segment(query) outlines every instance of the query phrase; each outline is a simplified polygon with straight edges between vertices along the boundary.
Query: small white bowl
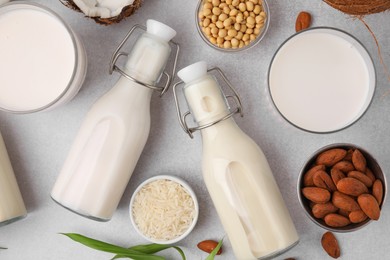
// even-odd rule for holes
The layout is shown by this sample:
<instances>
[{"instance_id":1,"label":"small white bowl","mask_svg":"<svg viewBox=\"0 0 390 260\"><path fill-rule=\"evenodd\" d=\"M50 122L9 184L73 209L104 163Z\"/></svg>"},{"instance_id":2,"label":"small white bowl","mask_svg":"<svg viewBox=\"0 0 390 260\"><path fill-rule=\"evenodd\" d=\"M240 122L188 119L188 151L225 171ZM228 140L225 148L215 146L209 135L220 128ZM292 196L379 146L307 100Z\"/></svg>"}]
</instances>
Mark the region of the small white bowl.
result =
<instances>
[{"instance_id":1,"label":"small white bowl","mask_svg":"<svg viewBox=\"0 0 390 260\"><path fill-rule=\"evenodd\" d=\"M131 198L129 209L130 218L133 226L139 235L140 235L145 239L152 243L163 244L173 244L183 239L192 231L196 224L198 219L199 211L199 206L198 201L196 195L192 189L188 184L188 183L181 179L177 177L169 175L159 175L148 179L141 183L134 192ZM194 203L195 210L195 214L192 222L184 233L179 236L169 240L158 240L150 237L145 234L140 230L135 221L132 210L133 208L135 198L139 191L146 185L157 180L169 180L177 183L184 187L184 188L189 194L192 198Z\"/></svg>"}]
</instances>

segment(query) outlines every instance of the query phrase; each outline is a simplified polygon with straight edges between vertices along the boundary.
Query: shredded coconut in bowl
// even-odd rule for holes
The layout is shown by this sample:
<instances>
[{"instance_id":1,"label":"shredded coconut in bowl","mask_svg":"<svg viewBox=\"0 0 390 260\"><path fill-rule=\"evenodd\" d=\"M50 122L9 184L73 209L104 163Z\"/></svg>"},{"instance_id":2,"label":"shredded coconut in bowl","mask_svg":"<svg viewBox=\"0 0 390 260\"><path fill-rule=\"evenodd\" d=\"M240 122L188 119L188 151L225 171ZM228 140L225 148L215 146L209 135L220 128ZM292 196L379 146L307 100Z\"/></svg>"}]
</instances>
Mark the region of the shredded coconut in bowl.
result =
<instances>
[{"instance_id":1,"label":"shredded coconut in bowl","mask_svg":"<svg viewBox=\"0 0 390 260\"><path fill-rule=\"evenodd\" d=\"M155 240L166 241L174 239L185 233L193 223L196 213L194 201L188 191L180 184L174 181L166 179L159 179L146 184L135 195L131 211L133 219L138 228L141 233L150 238Z\"/></svg>"}]
</instances>

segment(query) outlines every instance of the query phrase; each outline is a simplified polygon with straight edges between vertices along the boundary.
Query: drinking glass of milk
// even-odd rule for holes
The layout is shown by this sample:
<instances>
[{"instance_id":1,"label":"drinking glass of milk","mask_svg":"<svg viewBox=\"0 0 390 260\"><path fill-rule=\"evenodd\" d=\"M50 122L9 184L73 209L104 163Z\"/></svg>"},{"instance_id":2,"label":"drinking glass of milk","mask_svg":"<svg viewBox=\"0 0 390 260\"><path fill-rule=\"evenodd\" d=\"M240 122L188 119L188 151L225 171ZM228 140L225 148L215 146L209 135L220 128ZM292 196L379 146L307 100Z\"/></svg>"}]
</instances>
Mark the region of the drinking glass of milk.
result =
<instances>
[{"instance_id":1,"label":"drinking glass of milk","mask_svg":"<svg viewBox=\"0 0 390 260\"><path fill-rule=\"evenodd\" d=\"M78 92L85 78L87 63L85 51L81 41L69 26L56 13L45 7L35 3L23 1L14 1L0 6L0 82L0 110L16 113L28 113L45 110L52 109L71 100Z\"/></svg>"},{"instance_id":2,"label":"drinking glass of milk","mask_svg":"<svg viewBox=\"0 0 390 260\"><path fill-rule=\"evenodd\" d=\"M0 226L8 224L23 218L27 215L27 212L19 189L6 149L1 133L0 134Z\"/></svg>"},{"instance_id":3,"label":"drinking glass of milk","mask_svg":"<svg viewBox=\"0 0 390 260\"><path fill-rule=\"evenodd\" d=\"M282 116L295 126L304 130L317 133L325 133L337 131L346 128L358 120L365 112L369 106L373 97L376 83L375 69L370 55L361 43L353 36L338 29L326 27L318 27L302 31L287 39L279 48L275 54L270 65L268 76L269 90L272 100Z\"/></svg>"}]
</instances>

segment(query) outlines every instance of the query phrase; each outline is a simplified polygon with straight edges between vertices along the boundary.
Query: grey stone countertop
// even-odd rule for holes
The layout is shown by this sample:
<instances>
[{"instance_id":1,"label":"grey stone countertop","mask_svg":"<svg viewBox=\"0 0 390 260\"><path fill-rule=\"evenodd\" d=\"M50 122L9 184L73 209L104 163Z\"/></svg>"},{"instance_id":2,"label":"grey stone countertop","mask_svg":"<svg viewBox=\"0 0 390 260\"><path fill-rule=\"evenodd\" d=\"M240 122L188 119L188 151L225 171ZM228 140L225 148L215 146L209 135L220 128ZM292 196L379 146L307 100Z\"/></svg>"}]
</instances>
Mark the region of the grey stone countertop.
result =
<instances>
[{"instance_id":1,"label":"grey stone countertop","mask_svg":"<svg viewBox=\"0 0 390 260\"><path fill-rule=\"evenodd\" d=\"M321 1L304 0L296 1L269 0L271 18L269 30L262 42L250 50L231 54L213 50L202 41L196 30L195 17L196 0L145 0L143 6L132 16L116 25L102 26L76 12L65 7L57 0L36 0L59 14L74 30L84 43L88 57L88 70L85 82L80 92L71 102L52 111L21 115L0 112L0 126L29 214L24 220L0 228L0 246L9 248L0 252L0 260L67 259L110 259L113 255L88 249L57 233L64 232L75 232L120 245L129 246L147 242L134 231L129 219L128 206L134 190L144 180L157 174L170 174L178 176L190 183L198 197L200 205L200 214L198 222L192 233L178 244L185 250L189 259L204 259L206 255L195 247L197 243L205 239L219 239L225 234L202 179L201 166L202 143L198 132L192 140L184 133L178 123L171 89L163 98L153 95L151 108L152 118L151 134L118 208L111 221L102 223L83 218L60 207L51 200L50 192L84 116L93 103L114 85L118 78L118 74L108 75L108 65L112 54L119 43L133 25L144 24L149 17L165 23L178 31L175 40L182 47L178 63L179 69L200 60L205 60L212 66L218 66L226 73L241 96L245 111L245 118L236 117L237 124L258 143L265 153L300 236L300 244L276 259L292 257L303 260L329 258L321 246L320 239L325 230L317 226L307 217L299 204L296 189L297 178L302 165L314 151L328 144L339 142L353 143L364 148L373 154L386 174L390 171L390 137L387 132L390 128L390 94L390 84L379 59L375 42L363 23L332 8ZM372 103L363 117L350 127L334 133L322 134L309 133L293 126L283 119L271 102L266 81L269 64L279 45L295 32L295 20L298 13L304 9L313 15L313 26L327 26L339 28L355 36L367 49L373 59L377 74L377 84ZM336 233L342 249L341 259L389 259L390 238L390 200L384 204L380 220L352 233ZM381 47L384 63L390 66L390 12L368 16L364 18L374 32ZM224 254L216 259L235 259L227 238L224 244ZM179 255L173 251L162 253L170 259L180 259Z\"/></svg>"}]
</instances>

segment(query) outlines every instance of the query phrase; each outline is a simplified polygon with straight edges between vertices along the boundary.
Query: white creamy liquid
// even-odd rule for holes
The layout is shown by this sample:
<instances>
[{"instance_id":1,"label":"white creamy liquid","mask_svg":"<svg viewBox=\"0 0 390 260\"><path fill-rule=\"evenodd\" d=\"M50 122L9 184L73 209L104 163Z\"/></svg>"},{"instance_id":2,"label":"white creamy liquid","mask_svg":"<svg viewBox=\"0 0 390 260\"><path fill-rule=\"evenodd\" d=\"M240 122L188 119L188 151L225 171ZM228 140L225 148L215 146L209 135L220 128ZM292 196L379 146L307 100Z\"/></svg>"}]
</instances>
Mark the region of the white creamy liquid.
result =
<instances>
[{"instance_id":1,"label":"white creamy liquid","mask_svg":"<svg viewBox=\"0 0 390 260\"><path fill-rule=\"evenodd\" d=\"M26 111L38 109L46 106L57 99L66 89L72 78L76 62L75 53L75 47L72 41L70 34L59 20L43 10L35 8L29 8L26 4L26 8L6 8L0 9L0 94L0 108L15 111Z\"/></svg>"},{"instance_id":2,"label":"white creamy liquid","mask_svg":"<svg viewBox=\"0 0 390 260\"><path fill-rule=\"evenodd\" d=\"M269 83L271 96L277 108L284 117L293 124L303 129L315 132L329 132L344 128L359 118L367 108L372 98L375 85L375 74L371 59L363 47L354 39L348 35L332 29L314 29L298 34L286 42L279 50L275 56L270 68Z\"/></svg>"},{"instance_id":3,"label":"white creamy liquid","mask_svg":"<svg viewBox=\"0 0 390 260\"><path fill-rule=\"evenodd\" d=\"M203 148L203 177L220 219L232 245L237 260L250 260L277 255L291 247L298 242L298 235L266 159L258 145L241 130L234 121L230 118L202 130ZM196 81L190 82L185 88L184 93L191 110L199 125L203 125L221 118L228 112L224 98L213 77L207 76Z\"/></svg>"},{"instance_id":4,"label":"white creamy liquid","mask_svg":"<svg viewBox=\"0 0 390 260\"><path fill-rule=\"evenodd\" d=\"M8 223L18 218L24 217L27 213L21 194L19 190L13 170L9 159L3 139L0 133L0 226Z\"/></svg>"},{"instance_id":5,"label":"white creamy liquid","mask_svg":"<svg viewBox=\"0 0 390 260\"><path fill-rule=\"evenodd\" d=\"M126 78L121 77L112 89L96 101L87 114L81 126L51 193L52 198L61 205L79 214L95 220L108 221L114 213L139 159L148 137L150 128L150 101L153 90ZM126 71L138 80L153 83L157 81L169 57L170 52L169 39L164 40L155 36L145 33L137 41L126 65ZM148 29L153 26L148 23ZM156 25L159 29L163 25Z\"/></svg>"}]
</instances>

